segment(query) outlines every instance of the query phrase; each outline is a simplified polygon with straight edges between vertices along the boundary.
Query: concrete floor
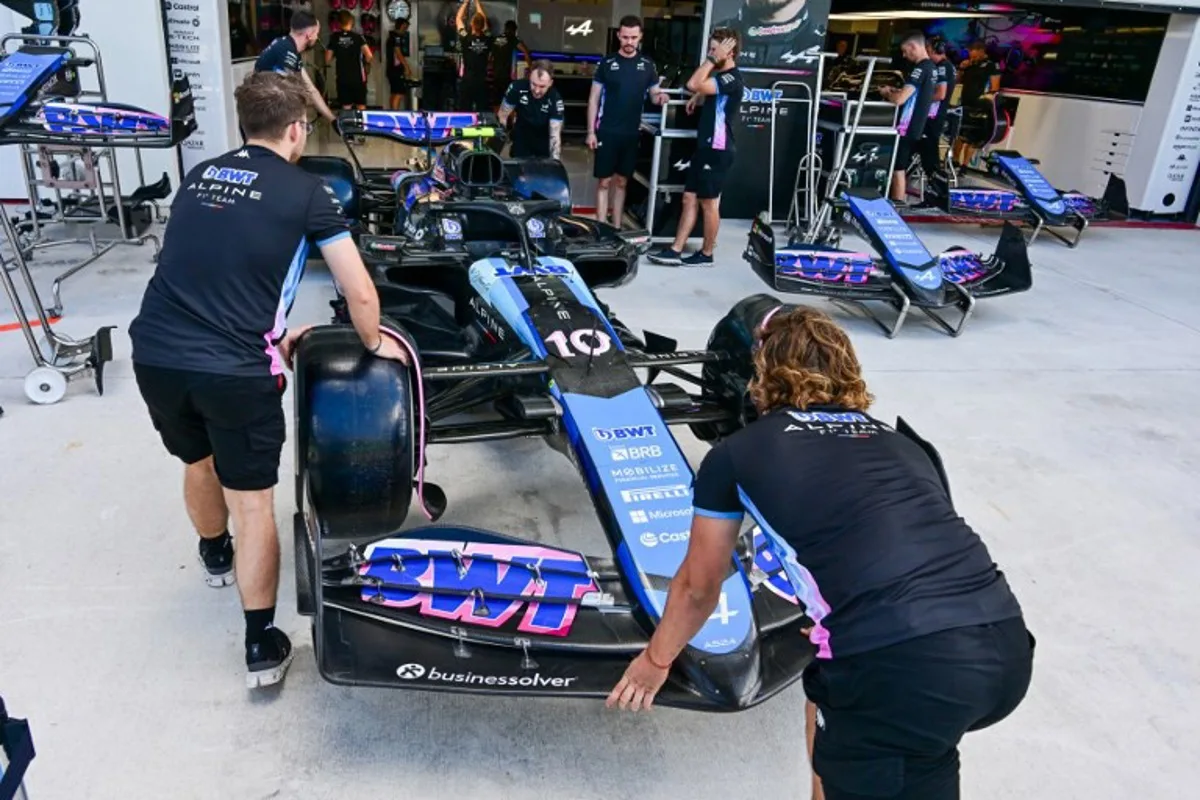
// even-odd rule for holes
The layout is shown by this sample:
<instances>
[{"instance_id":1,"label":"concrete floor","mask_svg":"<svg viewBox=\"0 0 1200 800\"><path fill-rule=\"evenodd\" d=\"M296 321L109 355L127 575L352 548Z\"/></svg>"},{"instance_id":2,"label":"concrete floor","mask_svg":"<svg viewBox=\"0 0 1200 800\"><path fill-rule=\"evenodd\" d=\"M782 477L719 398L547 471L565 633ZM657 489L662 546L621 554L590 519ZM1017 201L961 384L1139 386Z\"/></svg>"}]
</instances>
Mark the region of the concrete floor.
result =
<instances>
[{"instance_id":1,"label":"concrete floor","mask_svg":"<svg viewBox=\"0 0 1200 800\"><path fill-rule=\"evenodd\" d=\"M295 613L291 551L286 536L278 622L294 638L299 654L283 690L250 696L242 686L242 622L236 592L205 587L180 497L180 469L161 451L132 381L126 332L152 268L149 249L119 249L65 284L63 334L85 336L102 324L120 325L105 397L79 382L58 406L28 405L20 385L31 364L19 333L0 333L0 488L0 690L13 713L30 719L39 753L27 781L33 800L65 798L530 798L806 798L809 770L802 750L802 692L797 688L739 716L709 716L666 709L639 717L608 712L599 703L502 699L342 688L321 681L313 661L307 621ZM1039 643L1035 680L1026 702L1008 722L966 739L962 794L976 800L1182 798L1200 781L1200 645L1196 644L1200 515L1194 480L1200 461L1200 334L1192 314L1200 293L1196 233L1095 228L1074 252L1048 240L1034 246L1035 288L1028 294L982 302L963 338L952 340L913 317L895 341L830 306L852 333L884 419L901 414L943 450L960 510L980 531L1017 591ZM448 523L476 524L596 550L603 543L578 479L540 442L435 449L429 475L449 489ZM645 264L633 285L601 295L627 323L677 336L683 347L702 347L710 327L739 297L764 290L740 258L747 225L730 221L723 229L716 269L687 272ZM329 274L313 264L291 320L297 324L328 319ZM978 228L922 228L930 250L956 244L989 249L995 236ZM60 249L40 252L32 267L43 290L76 254ZM520 485L505 484L496 463L521 463ZM684 449L697 463L705 448L680 429ZM281 492L276 510L287 531L291 492ZM290 476L293 456L285 449L282 472ZM0 306L0 326L13 318Z\"/></svg>"}]
</instances>

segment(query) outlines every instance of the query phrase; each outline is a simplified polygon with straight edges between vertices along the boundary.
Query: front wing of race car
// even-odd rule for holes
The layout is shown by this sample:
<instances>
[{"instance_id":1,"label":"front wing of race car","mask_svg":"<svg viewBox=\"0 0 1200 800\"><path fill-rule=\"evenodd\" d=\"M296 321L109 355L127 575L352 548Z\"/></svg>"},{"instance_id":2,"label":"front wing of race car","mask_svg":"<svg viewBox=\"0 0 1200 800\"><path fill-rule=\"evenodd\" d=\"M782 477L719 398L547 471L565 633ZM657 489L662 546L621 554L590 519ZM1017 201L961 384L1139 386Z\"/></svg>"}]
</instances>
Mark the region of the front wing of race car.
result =
<instances>
[{"instance_id":1,"label":"front wing of race car","mask_svg":"<svg viewBox=\"0 0 1200 800\"><path fill-rule=\"evenodd\" d=\"M899 332L912 306L918 308L950 336L959 336L973 313L976 299L1026 291L1033 285L1025 241L1016 227L1006 222L993 255L987 256L956 246L934 256L888 200L865 193L848 192L839 204L838 213L849 220L875 252L852 251L792 240L761 217L753 220L744 257L761 279L776 290L824 297L842 305L849 304L862 311L891 338ZM895 316L887 321L866 304L874 302L890 306ZM951 321L942 312L956 308L959 318Z\"/></svg>"},{"instance_id":2,"label":"front wing of race car","mask_svg":"<svg viewBox=\"0 0 1200 800\"><path fill-rule=\"evenodd\" d=\"M652 624L625 591L618 562L476 529L447 526L419 528L369 543L353 559L340 556L317 573L314 544L321 518L310 514L307 528L298 516L297 552L303 555L298 567L313 588L314 642L319 670L326 679L337 684L467 692L600 698L610 693L631 660L647 645ZM761 703L796 681L816 650L799 629L810 624L762 532L758 532L748 572L761 582L752 599L757 631L751 647L727 658L756 665L744 677L752 686L741 698L722 677L721 657L686 660L674 673L657 701L662 705L714 711L736 711Z\"/></svg>"}]
</instances>

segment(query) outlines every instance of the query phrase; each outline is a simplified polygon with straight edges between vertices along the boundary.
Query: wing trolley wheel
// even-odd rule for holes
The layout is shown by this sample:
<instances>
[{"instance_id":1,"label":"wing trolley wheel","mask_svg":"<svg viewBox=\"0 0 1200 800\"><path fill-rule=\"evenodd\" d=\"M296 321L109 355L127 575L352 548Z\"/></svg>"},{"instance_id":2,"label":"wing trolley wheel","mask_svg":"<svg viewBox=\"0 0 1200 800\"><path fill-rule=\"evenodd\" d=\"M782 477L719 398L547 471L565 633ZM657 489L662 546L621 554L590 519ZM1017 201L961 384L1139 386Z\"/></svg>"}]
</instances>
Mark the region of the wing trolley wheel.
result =
<instances>
[{"instance_id":1,"label":"wing trolley wheel","mask_svg":"<svg viewBox=\"0 0 1200 800\"><path fill-rule=\"evenodd\" d=\"M58 403L65 396L68 380L59 371L49 367L39 367L30 372L25 378L24 387L27 397L36 404L47 405Z\"/></svg>"}]
</instances>

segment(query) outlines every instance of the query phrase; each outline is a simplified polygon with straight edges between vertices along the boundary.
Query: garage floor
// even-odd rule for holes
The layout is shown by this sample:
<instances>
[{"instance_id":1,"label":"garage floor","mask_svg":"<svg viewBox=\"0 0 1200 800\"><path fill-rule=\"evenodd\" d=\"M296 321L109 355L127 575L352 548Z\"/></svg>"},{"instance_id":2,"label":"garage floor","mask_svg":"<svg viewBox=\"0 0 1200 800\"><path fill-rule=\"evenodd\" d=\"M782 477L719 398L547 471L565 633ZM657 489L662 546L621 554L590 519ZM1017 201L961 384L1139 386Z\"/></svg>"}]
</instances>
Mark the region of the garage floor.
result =
<instances>
[{"instance_id":1,"label":"garage floor","mask_svg":"<svg viewBox=\"0 0 1200 800\"><path fill-rule=\"evenodd\" d=\"M806 798L809 771L802 749L802 693L796 687L761 707L730 717L667 710L625 717L593 703L496 699L334 687L316 675L306 620L295 614L291 551L286 539L278 624L294 637L299 653L283 689L252 696L243 688L242 620L235 591L204 586L180 496L180 469L160 449L132 381L126 331L153 268L148 249L119 249L65 283L63 333L83 337L106 323L120 326L105 397L81 381L58 406L26 404L21 381L31 365L20 334L0 332L0 605L0 690L13 714L30 719L39 753L28 779L31 798L477 798L481 800L659 798ZM1048 240L1034 245L1035 289L1026 295L982 301L964 337L953 341L915 318L890 342L868 323L832 309L851 330L884 419L901 414L943 450L961 511L983 535L1018 593L1039 642L1035 681L1026 702L1008 722L966 740L963 795L974 800L1180 798L1200 781L1199 610L1200 508L1194 479L1200 466L1200 332L1193 312L1200 294L1196 233L1094 228L1075 252ZM446 523L474 524L593 550L604 546L579 480L539 441L434 450L429 474L450 493ZM633 285L601 295L627 323L677 336L683 347L703 347L710 326L740 297L764 290L741 259L746 223L728 222L722 231L717 269L684 271L645 264ZM294 324L328 319L329 274L313 263L292 318ZM976 228L920 228L931 250L957 244L990 249L995 236ZM39 252L33 267L43 289L80 254L61 248ZM280 493L276 511L286 531L292 510L288 491ZM696 464L705 448L680 429L684 449ZM0 327L13 318L0 306Z\"/></svg>"}]
</instances>

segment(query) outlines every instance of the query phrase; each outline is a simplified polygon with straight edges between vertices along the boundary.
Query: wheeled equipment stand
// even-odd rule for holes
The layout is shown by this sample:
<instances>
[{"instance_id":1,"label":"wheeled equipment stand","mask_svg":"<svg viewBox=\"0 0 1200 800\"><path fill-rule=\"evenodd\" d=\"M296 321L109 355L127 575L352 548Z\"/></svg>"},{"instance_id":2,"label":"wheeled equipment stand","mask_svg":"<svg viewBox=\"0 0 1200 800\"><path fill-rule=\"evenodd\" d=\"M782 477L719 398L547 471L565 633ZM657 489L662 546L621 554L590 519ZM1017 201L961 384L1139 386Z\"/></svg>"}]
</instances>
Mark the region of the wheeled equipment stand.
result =
<instances>
[{"instance_id":1,"label":"wheeled equipment stand","mask_svg":"<svg viewBox=\"0 0 1200 800\"><path fill-rule=\"evenodd\" d=\"M0 215L0 230L11 247L13 255L11 268L6 256L0 250L0 279L29 347L35 366L27 375L24 382L25 393L32 402L39 404L53 404L62 399L70 382L83 377L93 377L99 395L104 392L103 373L105 363L113 359L111 332L115 326L102 327L92 336L83 340L75 340L57 334L52 327L42 304L11 221L4 215ZM44 334L42 345L34 336L33 325L27 315L12 274L13 270L20 274Z\"/></svg>"}]
</instances>

